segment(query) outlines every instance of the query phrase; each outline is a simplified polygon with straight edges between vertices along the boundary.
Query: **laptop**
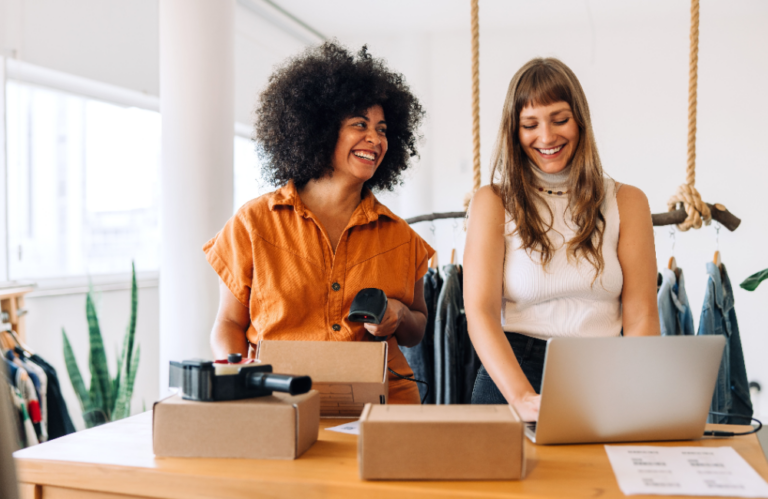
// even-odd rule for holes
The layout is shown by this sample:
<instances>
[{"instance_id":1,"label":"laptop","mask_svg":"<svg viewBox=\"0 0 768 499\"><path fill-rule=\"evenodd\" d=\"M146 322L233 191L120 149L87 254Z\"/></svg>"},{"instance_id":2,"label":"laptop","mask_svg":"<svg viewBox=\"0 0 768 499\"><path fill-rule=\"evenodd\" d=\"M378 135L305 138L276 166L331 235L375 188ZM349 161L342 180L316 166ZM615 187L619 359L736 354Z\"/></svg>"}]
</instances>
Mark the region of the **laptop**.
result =
<instances>
[{"instance_id":1,"label":"laptop","mask_svg":"<svg viewBox=\"0 0 768 499\"><path fill-rule=\"evenodd\" d=\"M536 444L557 444L652 441L697 439L702 437L712 399L725 344L724 336L707 336L622 337L608 338L553 338L548 341L541 391L541 403L538 422L526 425L526 435Z\"/></svg>"}]
</instances>

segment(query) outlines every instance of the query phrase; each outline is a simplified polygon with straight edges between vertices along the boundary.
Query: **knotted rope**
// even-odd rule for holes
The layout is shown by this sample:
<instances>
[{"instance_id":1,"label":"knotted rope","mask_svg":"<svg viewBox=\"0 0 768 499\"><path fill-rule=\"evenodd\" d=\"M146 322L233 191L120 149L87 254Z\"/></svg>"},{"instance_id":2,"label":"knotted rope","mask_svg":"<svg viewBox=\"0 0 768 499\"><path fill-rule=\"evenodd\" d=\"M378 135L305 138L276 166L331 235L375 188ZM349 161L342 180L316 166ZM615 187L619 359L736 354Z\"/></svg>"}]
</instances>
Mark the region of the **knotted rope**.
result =
<instances>
[{"instance_id":1,"label":"knotted rope","mask_svg":"<svg viewBox=\"0 0 768 499\"><path fill-rule=\"evenodd\" d=\"M472 116L473 152L473 187L471 192L466 195L464 205L465 211L467 210L473 194L481 187L480 137L479 87L479 13L478 0L471 0L471 31L472 85Z\"/></svg>"},{"instance_id":2,"label":"knotted rope","mask_svg":"<svg viewBox=\"0 0 768 499\"><path fill-rule=\"evenodd\" d=\"M682 203L687 214L685 221L677 226L679 230L686 231L692 228L700 228L703 224L709 225L711 218L710 208L701 200L701 196L695 188L695 175L697 116L697 85L699 18L699 0L691 0L691 22L689 68L689 93L688 134L688 153L686 173L686 184L681 185L673 196L668 200L668 207L670 211L675 210L678 203Z\"/></svg>"}]
</instances>

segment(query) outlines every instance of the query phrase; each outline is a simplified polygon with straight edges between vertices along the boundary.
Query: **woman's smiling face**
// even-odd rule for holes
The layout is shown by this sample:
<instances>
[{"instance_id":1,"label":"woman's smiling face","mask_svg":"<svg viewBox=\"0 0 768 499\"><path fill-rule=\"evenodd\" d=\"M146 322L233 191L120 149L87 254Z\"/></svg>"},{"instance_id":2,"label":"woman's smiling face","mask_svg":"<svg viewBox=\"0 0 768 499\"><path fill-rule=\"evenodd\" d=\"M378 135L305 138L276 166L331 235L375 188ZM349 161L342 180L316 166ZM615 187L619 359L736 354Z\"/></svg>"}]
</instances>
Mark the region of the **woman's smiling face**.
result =
<instances>
[{"instance_id":1,"label":"woman's smiling face","mask_svg":"<svg viewBox=\"0 0 768 499\"><path fill-rule=\"evenodd\" d=\"M518 137L525 153L541 170L547 173L557 173L563 170L571 161L579 141L580 132L571 108L567 102L560 101L552 104L539 106L528 105L520 112Z\"/></svg>"},{"instance_id":2,"label":"woman's smiling face","mask_svg":"<svg viewBox=\"0 0 768 499\"><path fill-rule=\"evenodd\" d=\"M342 122L333 158L334 175L348 175L365 182L371 178L382 161L388 146L386 131L387 127L383 110L380 105L374 105L358 115L347 118Z\"/></svg>"}]
</instances>

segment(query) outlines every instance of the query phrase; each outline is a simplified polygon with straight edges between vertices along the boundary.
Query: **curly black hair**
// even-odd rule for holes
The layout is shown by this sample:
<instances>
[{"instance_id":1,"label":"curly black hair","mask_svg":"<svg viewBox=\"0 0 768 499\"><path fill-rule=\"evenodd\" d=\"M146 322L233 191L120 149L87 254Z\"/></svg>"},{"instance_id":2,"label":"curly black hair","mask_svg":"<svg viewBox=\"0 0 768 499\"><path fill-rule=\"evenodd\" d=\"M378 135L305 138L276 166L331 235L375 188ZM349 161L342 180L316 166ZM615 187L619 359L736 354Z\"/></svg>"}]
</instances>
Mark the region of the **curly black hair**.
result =
<instances>
[{"instance_id":1,"label":"curly black hair","mask_svg":"<svg viewBox=\"0 0 768 499\"><path fill-rule=\"evenodd\" d=\"M265 180L275 186L281 186L292 179L298 188L311 181L333 173L332 160L342 121L377 104L382 106L387 124L388 149L374 176L364 184L374 190L392 190L401 183L400 175L409 166L410 158L417 156L417 132L425 114L418 100L410 90L402 75L389 70L383 60L372 57L365 46L355 55L336 42L330 41L312 48L289 60L271 75L266 89L261 93L256 111L255 140Z\"/></svg>"}]
</instances>

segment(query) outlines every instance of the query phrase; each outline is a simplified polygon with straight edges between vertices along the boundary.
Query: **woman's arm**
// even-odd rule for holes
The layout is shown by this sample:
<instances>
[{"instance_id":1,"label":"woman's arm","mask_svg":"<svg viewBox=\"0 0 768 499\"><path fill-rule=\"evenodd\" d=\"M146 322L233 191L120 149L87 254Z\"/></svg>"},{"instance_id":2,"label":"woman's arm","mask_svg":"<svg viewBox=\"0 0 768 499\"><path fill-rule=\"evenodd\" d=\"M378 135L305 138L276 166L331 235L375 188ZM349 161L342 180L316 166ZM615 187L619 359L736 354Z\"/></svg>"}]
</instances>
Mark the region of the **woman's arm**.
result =
<instances>
[{"instance_id":1,"label":"woman's arm","mask_svg":"<svg viewBox=\"0 0 768 499\"><path fill-rule=\"evenodd\" d=\"M520 367L501 326L501 311L504 257L505 253L504 228L505 224L505 210L499 197L488 185L478 190L471 202L464 258L464 302L470 337L482 363L505 398L517 411L525 421L537 421L540 399Z\"/></svg>"},{"instance_id":2,"label":"woman's arm","mask_svg":"<svg viewBox=\"0 0 768 499\"><path fill-rule=\"evenodd\" d=\"M424 297L423 278L415 282L413 303L410 308L398 300L389 297L386 313L380 324L365 323L364 327L374 336L388 336L395 333L398 345L409 347L419 344L423 337L425 331L427 319L427 307Z\"/></svg>"},{"instance_id":3,"label":"woman's arm","mask_svg":"<svg viewBox=\"0 0 768 499\"><path fill-rule=\"evenodd\" d=\"M248 353L248 342L246 336L246 332L250 324L249 309L242 304L232 293L226 285L220 280L219 284L220 296L220 304L211 334L210 343L215 359L225 359L229 353L240 353L245 358Z\"/></svg>"},{"instance_id":4,"label":"woman's arm","mask_svg":"<svg viewBox=\"0 0 768 499\"><path fill-rule=\"evenodd\" d=\"M648 201L644 193L638 188L624 184L619 190L617 197L620 219L620 230L618 246L618 256L624 279L622 294L623 334L627 336L660 335L660 326L657 305L657 270L652 219Z\"/></svg>"}]
</instances>

